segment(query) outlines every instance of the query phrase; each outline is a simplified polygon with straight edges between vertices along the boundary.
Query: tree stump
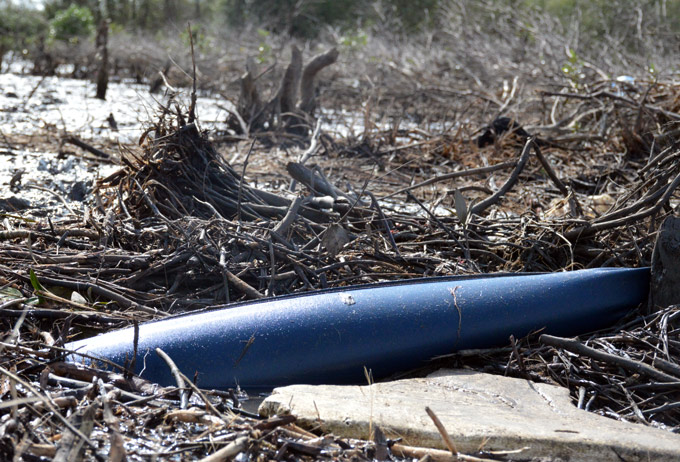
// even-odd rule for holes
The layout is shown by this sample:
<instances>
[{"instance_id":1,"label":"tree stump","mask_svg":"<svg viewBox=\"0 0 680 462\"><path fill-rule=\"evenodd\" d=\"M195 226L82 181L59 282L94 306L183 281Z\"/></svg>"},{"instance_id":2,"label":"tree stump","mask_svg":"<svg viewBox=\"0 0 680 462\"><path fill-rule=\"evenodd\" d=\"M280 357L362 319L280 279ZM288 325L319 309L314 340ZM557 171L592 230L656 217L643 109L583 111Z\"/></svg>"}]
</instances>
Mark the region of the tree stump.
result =
<instances>
[{"instance_id":1,"label":"tree stump","mask_svg":"<svg viewBox=\"0 0 680 462\"><path fill-rule=\"evenodd\" d=\"M315 96L315 78L320 71L336 61L339 54L335 47L312 58L303 69L302 52L293 44L290 62L287 67L275 95L264 104L256 84L255 65L250 59L246 66L246 73L241 77L240 82L241 89L237 109L238 114L231 115L229 122L230 126L239 132L245 134L256 132L281 130L287 133L305 137L309 135L310 130L314 124L313 112L316 108Z\"/></svg>"},{"instance_id":2,"label":"tree stump","mask_svg":"<svg viewBox=\"0 0 680 462\"><path fill-rule=\"evenodd\" d=\"M650 301L649 309L652 311L672 305L680 304L680 217L669 216L664 221L659 231L652 255Z\"/></svg>"}]
</instances>

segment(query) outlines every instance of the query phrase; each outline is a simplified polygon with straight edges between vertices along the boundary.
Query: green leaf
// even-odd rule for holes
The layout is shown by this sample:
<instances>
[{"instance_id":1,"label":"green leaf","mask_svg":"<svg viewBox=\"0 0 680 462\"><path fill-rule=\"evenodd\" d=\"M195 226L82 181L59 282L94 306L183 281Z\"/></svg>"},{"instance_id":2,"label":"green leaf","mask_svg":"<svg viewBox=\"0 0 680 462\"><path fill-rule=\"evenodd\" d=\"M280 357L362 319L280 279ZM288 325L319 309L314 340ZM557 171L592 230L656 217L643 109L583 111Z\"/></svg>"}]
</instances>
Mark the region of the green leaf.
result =
<instances>
[{"instance_id":1,"label":"green leaf","mask_svg":"<svg viewBox=\"0 0 680 462\"><path fill-rule=\"evenodd\" d=\"M44 290L43 286L40 283L33 269L30 269L30 280L33 287L35 291L40 291Z\"/></svg>"},{"instance_id":2,"label":"green leaf","mask_svg":"<svg viewBox=\"0 0 680 462\"><path fill-rule=\"evenodd\" d=\"M13 300L17 299L24 298L22 293L17 289L12 287L4 287L0 289L0 299L4 299Z\"/></svg>"},{"instance_id":3,"label":"green leaf","mask_svg":"<svg viewBox=\"0 0 680 462\"><path fill-rule=\"evenodd\" d=\"M38 296L38 303L41 304L44 302L44 298L39 294L45 290L39 281L33 269L30 269L29 273L30 277L31 284L33 287Z\"/></svg>"}]
</instances>

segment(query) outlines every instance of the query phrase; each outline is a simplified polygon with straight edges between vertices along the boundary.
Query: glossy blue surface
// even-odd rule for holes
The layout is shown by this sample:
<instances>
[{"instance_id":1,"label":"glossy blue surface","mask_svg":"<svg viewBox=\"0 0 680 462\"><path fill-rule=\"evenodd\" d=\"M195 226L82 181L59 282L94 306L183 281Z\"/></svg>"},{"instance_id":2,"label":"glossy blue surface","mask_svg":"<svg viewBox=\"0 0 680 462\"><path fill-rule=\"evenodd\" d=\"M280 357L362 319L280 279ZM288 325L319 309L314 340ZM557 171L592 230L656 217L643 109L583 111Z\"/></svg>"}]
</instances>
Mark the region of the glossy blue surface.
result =
<instances>
[{"instance_id":1,"label":"glossy blue surface","mask_svg":"<svg viewBox=\"0 0 680 462\"><path fill-rule=\"evenodd\" d=\"M198 372L198 386L205 388L229 388L237 384L246 389L259 389L294 383L365 383L363 366L372 370L376 378L423 365L430 358L463 349L492 347L507 344L511 334L518 338L540 328L555 335L575 335L611 325L629 310L646 301L649 287L649 269L604 268L549 274L526 274L479 277L443 277L350 287L339 290L320 291L236 305L232 307L180 316L140 325L137 373L146 365L141 377L163 384L173 384L168 367L153 351L157 347L163 349L189 378ZM122 364L133 353L133 329L129 328L68 344L68 348L90 353Z\"/></svg>"}]
</instances>

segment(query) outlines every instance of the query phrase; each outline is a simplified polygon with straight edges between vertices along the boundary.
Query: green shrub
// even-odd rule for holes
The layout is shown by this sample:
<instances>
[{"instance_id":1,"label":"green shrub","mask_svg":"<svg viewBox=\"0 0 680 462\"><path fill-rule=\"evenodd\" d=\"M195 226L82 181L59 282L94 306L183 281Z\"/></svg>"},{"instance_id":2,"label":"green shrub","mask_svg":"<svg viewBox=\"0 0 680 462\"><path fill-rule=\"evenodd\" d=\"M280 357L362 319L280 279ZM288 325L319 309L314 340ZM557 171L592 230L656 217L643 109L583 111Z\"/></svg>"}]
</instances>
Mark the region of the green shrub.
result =
<instances>
[{"instance_id":1,"label":"green shrub","mask_svg":"<svg viewBox=\"0 0 680 462\"><path fill-rule=\"evenodd\" d=\"M49 23L49 36L51 40L67 41L75 44L79 39L90 35L94 30L94 18L90 10L85 7L80 7L72 3L68 8L57 13Z\"/></svg>"},{"instance_id":2,"label":"green shrub","mask_svg":"<svg viewBox=\"0 0 680 462\"><path fill-rule=\"evenodd\" d=\"M38 37L44 29L45 23L42 13L32 9L14 6L10 3L0 7L0 52L15 51L20 51L36 42Z\"/></svg>"}]
</instances>

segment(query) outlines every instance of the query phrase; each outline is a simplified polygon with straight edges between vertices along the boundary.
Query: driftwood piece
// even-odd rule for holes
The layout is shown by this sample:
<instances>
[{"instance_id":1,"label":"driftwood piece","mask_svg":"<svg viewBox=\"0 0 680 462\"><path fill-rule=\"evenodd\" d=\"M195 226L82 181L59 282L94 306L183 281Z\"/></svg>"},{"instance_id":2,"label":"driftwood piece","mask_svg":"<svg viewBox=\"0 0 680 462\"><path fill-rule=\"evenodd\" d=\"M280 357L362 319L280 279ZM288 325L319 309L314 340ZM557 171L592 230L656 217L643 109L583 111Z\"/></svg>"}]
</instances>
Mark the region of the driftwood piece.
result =
<instances>
[{"instance_id":1,"label":"driftwood piece","mask_svg":"<svg viewBox=\"0 0 680 462\"><path fill-rule=\"evenodd\" d=\"M211 454L200 460L200 462L212 462L229 460L245 450L248 446L249 442L249 438L246 436L240 436L226 446Z\"/></svg>"},{"instance_id":2,"label":"driftwood piece","mask_svg":"<svg viewBox=\"0 0 680 462\"><path fill-rule=\"evenodd\" d=\"M263 295L247 283L237 276L228 270L224 270L227 279L229 283L233 285L238 291L245 295L247 299L252 300L263 298Z\"/></svg>"},{"instance_id":3,"label":"driftwood piece","mask_svg":"<svg viewBox=\"0 0 680 462\"><path fill-rule=\"evenodd\" d=\"M322 196L330 196L336 199L340 196L345 196L342 192L329 183L327 179L322 176L318 172L306 167L300 163L294 162L288 162L286 166L287 171L293 179L303 184L316 194Z\"/></svg>"},{"instance_id":4,"label":"driftwood piece","mask_svg":"<svg viewBox=\"0 0 680 462\"><path fill-rule=\"evenodd\" d=\"M297 215L299 209L303 201L303 197L296 197L291 204L288 211L284 217L275 227L272 231L273 233L277 233L284 236L294 221Z\"/></svg>"},{"instance_id":5,"label":"driftwood piece","mask_svg":"<svg viewBox=\"0 0 680 462\"><path fill-rule=\"evenodd\" d=\"M652 256L650 297L651 299L650 310L655 311L660 308L664 308L671 305L680 304L680 217L669 216L664 221L658 233Z\"/></svg>"}]
</instances>

